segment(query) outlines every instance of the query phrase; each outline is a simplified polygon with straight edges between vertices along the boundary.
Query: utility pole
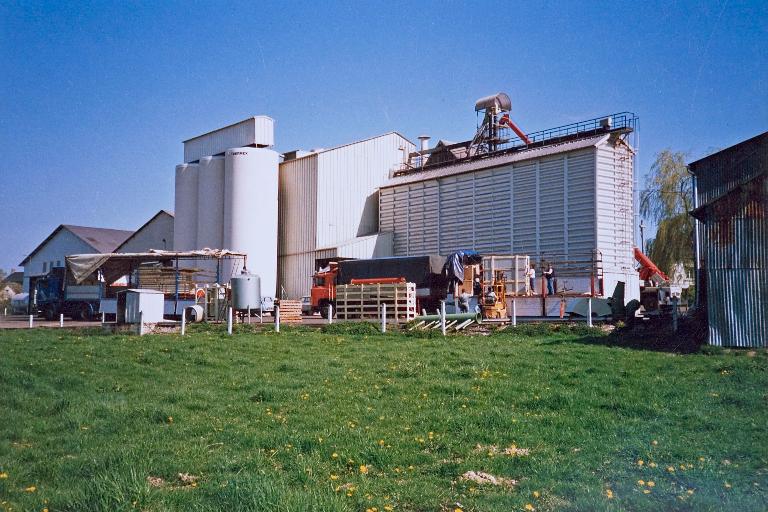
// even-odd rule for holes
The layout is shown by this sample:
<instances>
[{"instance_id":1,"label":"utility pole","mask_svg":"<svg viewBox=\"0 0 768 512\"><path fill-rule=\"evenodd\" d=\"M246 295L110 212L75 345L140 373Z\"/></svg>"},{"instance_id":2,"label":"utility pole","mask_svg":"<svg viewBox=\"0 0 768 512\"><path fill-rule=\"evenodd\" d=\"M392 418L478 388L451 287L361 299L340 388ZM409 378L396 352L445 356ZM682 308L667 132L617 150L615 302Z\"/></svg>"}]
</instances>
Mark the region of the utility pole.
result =
<instances>
[{"instance_id":1,"label":"utility pole","mask_svg":"<svg viewBox=\"0 0 768 512\"><path fill-rule=\"evenodd\" d=\"M645 226L642 219L641 218L639 225L641 244L641 253L642 251L644 255L645 253L644 238L644 230Z\"/></svg>"}]
</instances>

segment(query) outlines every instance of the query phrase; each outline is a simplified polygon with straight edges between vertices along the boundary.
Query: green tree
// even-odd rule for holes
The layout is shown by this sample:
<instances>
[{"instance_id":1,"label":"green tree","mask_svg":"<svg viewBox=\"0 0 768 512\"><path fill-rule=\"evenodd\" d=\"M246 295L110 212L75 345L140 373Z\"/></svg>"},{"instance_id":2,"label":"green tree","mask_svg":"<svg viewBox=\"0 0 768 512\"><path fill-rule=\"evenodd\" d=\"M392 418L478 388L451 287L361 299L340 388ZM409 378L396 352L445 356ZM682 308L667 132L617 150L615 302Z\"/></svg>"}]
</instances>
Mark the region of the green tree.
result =
<instances>
[{"instance_id":1,"label":"green tree","mask_svg":"<svg viewBox=\"0 0 768 512\"><path fill-rule=\"evenodd\" d=\"M649 256L661 270L670 274L675 264L681 262L689 273L693 267L694 219L687 213L693 208L693 191L691 178L687 171L686 154L666 149L658 153L649 173L647 187L640 193L640 212L643 217L657 224L658 229L655 238L649 241L646 248Z\"/></svg>"}]
</instances>

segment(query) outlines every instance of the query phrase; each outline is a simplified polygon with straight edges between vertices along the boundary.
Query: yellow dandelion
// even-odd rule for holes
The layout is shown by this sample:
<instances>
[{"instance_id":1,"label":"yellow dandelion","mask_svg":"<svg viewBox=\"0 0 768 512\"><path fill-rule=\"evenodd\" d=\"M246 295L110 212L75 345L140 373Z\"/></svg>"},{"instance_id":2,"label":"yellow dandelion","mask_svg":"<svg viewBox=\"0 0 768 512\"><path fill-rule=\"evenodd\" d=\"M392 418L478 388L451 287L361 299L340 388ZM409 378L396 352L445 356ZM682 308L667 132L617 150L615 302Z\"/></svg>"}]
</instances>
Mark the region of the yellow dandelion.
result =
<instances>
[{"instance_id":1,"label":"yellow dandelion","mask_svg":"<svg viewBox=\"0 0 768 512\"><path fill-rule=\"evenodd\" d=\"M174 421L172 416L168 416L167 420L169 424L170 423L174 423L172 422Z\"/></svg>"},{"instance_id":2,"label":"yellow dandelion","mask_svg":"<svg viewBox=\"0 0 768 512\"><path fill-rule=\"evenodd\" d=\"M24 489L25 492L31 493L36 491L36 486L32 485L34 486L30 486Z\"/></svg>"},{"instance_id":3,"label":"yellow dandelion","mask_svg":"<svg viewBox=\"0 0 768 512\"><path fill-rule=\"evenodd\" d=\"M658 445L658 441L656 440L652 440L651 444L655 446Z\"/></svg>"},{"instance_id":4,"label":"yellow dandelion","mask_svg":"<svg viewBox=\"0 0 768 512\"><path fill-rule=\"evenodd\" d=\"M614 494L612 490L610 489L606 489L605 494L608 499L612 499L614 498Z\"/></svg>"},{"instance_id":5,"label":"yellow dandelion","mask_svg":"<svg viewBox=\"0 0 768 512\"><path fill-rule=\"evenodd\" d=\"M533 493L533 497L537 499L540 497L540 492L538 491L534 491Z\"/></svg>"},{"instance_id":6,"label":"yellow dandelion","mask_svg":"<svg viewBox=\"0 0 768 512\"><path fill-rule=\"evenodd\" d=\"M645 485L645 481L641 479L637 481L637 484L641 486L644 486Z\"/></svg>"},{"instance_id":7,"label":"yellow dandelion","mask_svg":"<svg viewBox=\"0 0 768 512\"><path fill-rule=\"evenodd\" d=\"M338 475L334 474L331 474L330 477L331 480L337 480L339 478Z\"/></svg>"},{"instance_id":8,"label":"yellow dandelion","mask_svg":"<svg viewBox=\"0 0 768 512\"><path fill-rule=\"evenodd\" d=\"M383 446L385 445L385 441L382 439L381 438L378 442L379 446Z\"/></svg>"},{"instance_id":9,"label":"yellow dandelion","mask_svg":"<svg viewBox=\"0 0 768 512\"><path fill-rule=\"evenodd\" d=\"M408 468L409 471L413 471L414 470L414 466L413 465L409 465Z\"/></svg>"},{"instance_id":10,"label":"yellow dandelion","mask_svg":"<svg viewBox=\"0 0 768 512\"><path fill-rule=\"evenodd\" d=\"M362 474L366 474L369 472L369 468L365 465L360 465L359 468L359 472Z\"/></svg>"},{"instance_id":11,"label":"yellow dandelion","mask_svg":"<svg viewBox=\"0 0 768 512\"><path fill-rule=\"evenodd\" d=\"M653 481L648 481L647 484L648 487L653 487L655 486L655 482Z\"/></svg>"},{"instance_id":12,"label":"yellow dandelion","mask_svg":"<svg viewBox=\"0 0 768 512\"><path fill-rule=\"evenodd\" d=\"M667 466L667 471L671 473L675 472L675 468L673 466L669 466L668 468Z\"/></svg>"},{"instance_id":13,"label":"yellow dandelion","mask_svg":"<svg viewBox=\"0 0 768 512\"><path fill-rule=\"evenodd\" d=\"M694 489L689 489L686 491L688 495L693 495L694 493Z\"/></svg>"},{"instance_id":14,"label":"yellow dandelion","mask_svg":"<svg viewBox=\"0 0 768 512\"><path fill-rule=\"evenodd\" d=\"M334 452L335 453L332 453L331 457L332 459L336 459L338 458L338 454Z\"/></svg>"},{"instance_id":15,"label":"yellow dandelion","mask_svg":"<svg viewBox=\"0 0 768 512\"><path fill-rule=\"evenodd\" d=\"M726 482L725 481L724 487L728 489L729 489L733 486L730 483Z\"/></svg>"},{"instance_id":16,"label":"yellow dandelion","mask_svg":"<svg viewBox=\"0 0 768 512\"><path fill-rule=\"evenodd\" d=\"M643 492L645 494L650 494L651 492L652 491L648 489L644 489Z\"/></svg>"},{"instance_id":17,"label":"yellow dandelion","mask_svg":"<svg viewBox=\"0 0 768 512\"><path fill-rule=\"evenodd\" d=\"M457 507L457 508L454 509L454 512L463 512L463 509Z\"/></svg>"},{"instance_id":18,"label":"yellow dandelion","mask_svg":"<svg viewBox=\"0 0 768 512\"><path fill-rule=\"evenodd\" d=\"M532 504L528 503L524 506L525 510L531 512L535 511L535 507Z\"/></svg>"},{"instance_id":19,"label":"yellow dandelion","mask_svg":"<svg viewBox=\"0 0 768 512\"><path fill-rule=\"evenodd\" d=\"M382 508L386 511L389 512L393 510L393 507L390 505L386 505Z\"/></svg>"},{"instance_id":20,"label":"yellow dandelion","mask_svg":"<svg viewBox=\"0 0 768 512\"><path fill-rule=\"evenodd\" d=\"M7 479L8 477L8 473L6 472L0 472L0 479Z\"/></svg>"},{"instance_id":21,"label":"yellow dandelion","mask_svg":"<svg viewBox=\"0 0 768 512\"><path fill-rule=\"evenodd\" d=\"M649 465L649 467L653 468L657 467L657 464L655 462L651 462L647 465Z\"/></svg>"},{"instance_id":22,"label":"yellow dandelion","mask_svg":"<svg viewBox=\"0 0 768 512\"><path fill-rule=\"evenodd\" d=\"M697 459L701 462L704 462L705 460L705 458L704 457L700 457Z\"/></svg>"},{"instance_id":23,"label":"yellow dandelion","mask_svg":"<svg viewBox=\"0 0 768 512\"><path fill-rule=\"evenodd\" d=\"M644 465L644 461L641 459L640 458L637 462L638 467L639 466L643 466Z\"/></svg>"}]
</instances>

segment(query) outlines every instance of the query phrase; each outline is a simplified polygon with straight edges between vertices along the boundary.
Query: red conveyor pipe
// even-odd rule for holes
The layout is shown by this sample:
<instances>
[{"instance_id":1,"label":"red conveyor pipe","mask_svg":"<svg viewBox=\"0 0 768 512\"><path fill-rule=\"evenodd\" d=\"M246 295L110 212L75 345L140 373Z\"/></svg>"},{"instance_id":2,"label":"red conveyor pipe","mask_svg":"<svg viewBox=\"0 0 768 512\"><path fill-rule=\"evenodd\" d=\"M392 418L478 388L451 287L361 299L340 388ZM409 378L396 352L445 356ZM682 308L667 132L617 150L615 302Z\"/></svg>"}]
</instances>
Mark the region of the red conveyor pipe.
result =
<instances>
[{"instance_id":1,"label":"red conveyor pipe","mask_svg":"<svg viewBox=\"0 0 768 512\"><path fill-rule=\"evenodd\" d=\"M640 279L644 281L651 281L653 276L657 275L667 282L671 279L662 271L645 255L641 252L639 248L635 247L634 250L634 257L641 265L641 269L638 269Z\"/></svg>"},{"instance_id":2,"label":"red conveyor pipe","mask_svg":"<svg viewBox=\"0 0 768 512\"><path fill-rule=\"evenodd\" d=\"M531 144L531 140L527 136L510 118L508 114L504 114L499 120L499 124L502 125L506 124L508 126L527 144Z\"/></svg>"}]
</instances>

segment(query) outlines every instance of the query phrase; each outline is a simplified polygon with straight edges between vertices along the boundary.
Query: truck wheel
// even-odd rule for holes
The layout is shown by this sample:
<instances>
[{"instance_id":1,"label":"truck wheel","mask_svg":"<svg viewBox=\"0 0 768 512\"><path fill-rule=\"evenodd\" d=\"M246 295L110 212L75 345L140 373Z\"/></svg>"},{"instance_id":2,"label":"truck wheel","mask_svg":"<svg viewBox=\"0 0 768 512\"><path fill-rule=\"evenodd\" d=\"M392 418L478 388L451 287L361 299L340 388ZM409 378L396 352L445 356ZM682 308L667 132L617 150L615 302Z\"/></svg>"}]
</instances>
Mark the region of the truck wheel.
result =
<instances>
[{"instance_id":1,"label":"truck wheel","mask_svg":"<svg viewBox=\"0 0 768 512\"><path fill-rule=\"evenodd\" d=\"M323 319L327 319L328 317L328 303L324 303L320 305L320 314Z\"/></svg>"}]
</instances>

